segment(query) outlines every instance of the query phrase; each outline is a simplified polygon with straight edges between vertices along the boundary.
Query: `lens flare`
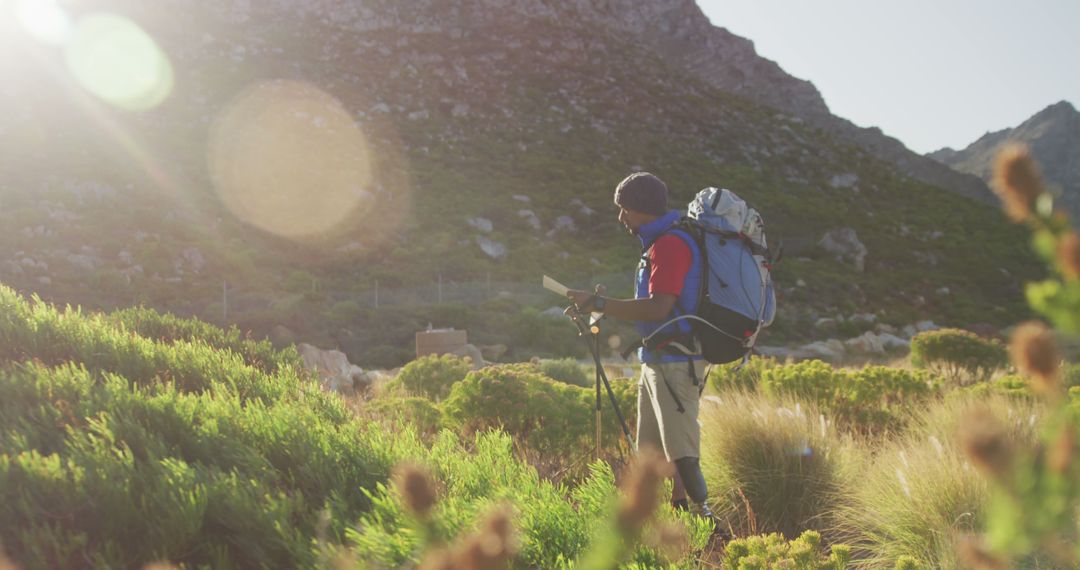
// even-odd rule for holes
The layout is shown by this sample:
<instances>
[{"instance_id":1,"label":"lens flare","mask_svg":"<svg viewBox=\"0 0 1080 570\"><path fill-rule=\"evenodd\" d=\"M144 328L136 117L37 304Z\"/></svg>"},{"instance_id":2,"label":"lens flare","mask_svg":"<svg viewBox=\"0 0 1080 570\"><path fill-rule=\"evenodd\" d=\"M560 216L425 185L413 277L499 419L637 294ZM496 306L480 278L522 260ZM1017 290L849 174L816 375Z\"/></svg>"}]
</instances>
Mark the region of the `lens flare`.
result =
<instances>
[{"instance_id":1,"label":"lens flare","mask_svg":"<svg viewBox=\"0 0 1080 570\"><path fill-rule=\"evenodd\" d=\"M310 84L292 81L274 81L251 88L234 101L215 121L209 145L209 165L215 188L225 205L241 220L271 233L295 239L315 238L331 234L345 221L365 214L374 204L374 163L368 142L340 101Z\"/></svg>"},{"instance_id":2,"label":"lens flare","mask_svg":"<svg viewBox=\"0 0 1080 570\"><path fill-rule=\"evenodd\" d=\"M15 7L15 13L19 22L28 33L37 40L48 44L61 45L70 37L72 29L71 20L65 11L53 0L19 0Z\"/></svg>"},{"instance_id":3,"label":"lens flare","mask_svg":"<svg viewBox=\"0 0 1080 570\"><path fill-rule=\"evenodd\" d=\"M153 39L136 24L127 18L110 14L94 14L77 21L72 39L66 44L65 53L68 66L75 77L84 88L108 103L124 110L138 111L150 109L160 104L172 91L174 79L173 70L168 58Z\"/></svg>"}]
</instances>

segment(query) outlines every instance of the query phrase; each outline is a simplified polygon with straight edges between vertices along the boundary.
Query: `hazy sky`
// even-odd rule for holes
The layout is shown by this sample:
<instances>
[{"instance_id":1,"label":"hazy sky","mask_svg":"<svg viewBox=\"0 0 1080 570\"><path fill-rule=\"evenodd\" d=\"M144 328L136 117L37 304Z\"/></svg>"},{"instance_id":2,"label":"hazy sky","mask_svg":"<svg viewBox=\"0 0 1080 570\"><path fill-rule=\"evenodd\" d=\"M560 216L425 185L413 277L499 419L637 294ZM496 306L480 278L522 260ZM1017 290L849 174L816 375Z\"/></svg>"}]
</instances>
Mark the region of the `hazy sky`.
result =
<instances>
[{"instance_id":1,"label":"hazy sky","mask_svg":"<svg viewBox=\"0 0 1080 570\"><path fill-rule=\"evenodd\" d=\"M946 146L962 149L986 132L1015 126L1046 106L1065 99L1080 109L1080 0L783 0L696 0L714 24L753 41L759 54L778 63L786 72L815 84L833 113L864 126L876 126L922 154Z\"/></svg>"}]
</instances>

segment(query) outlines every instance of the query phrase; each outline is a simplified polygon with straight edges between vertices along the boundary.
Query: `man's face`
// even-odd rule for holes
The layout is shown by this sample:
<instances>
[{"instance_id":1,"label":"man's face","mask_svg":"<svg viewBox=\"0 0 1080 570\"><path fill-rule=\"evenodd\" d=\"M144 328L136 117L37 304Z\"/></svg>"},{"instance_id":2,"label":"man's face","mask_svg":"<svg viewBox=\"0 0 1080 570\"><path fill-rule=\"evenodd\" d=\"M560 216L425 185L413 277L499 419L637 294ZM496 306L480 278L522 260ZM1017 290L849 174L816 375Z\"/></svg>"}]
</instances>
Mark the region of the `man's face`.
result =
<instances>
[{"instance_id":1,"label":"man's face","mask_svg":"<svg viewBox=\"0 0 1080 570\"><path fill-rule=\"evenodd\" d=\"M632 234L637 234L639 228L655 218L655 216L620 207L618 219L627 229Z\"/></svg>"}]
</instances>

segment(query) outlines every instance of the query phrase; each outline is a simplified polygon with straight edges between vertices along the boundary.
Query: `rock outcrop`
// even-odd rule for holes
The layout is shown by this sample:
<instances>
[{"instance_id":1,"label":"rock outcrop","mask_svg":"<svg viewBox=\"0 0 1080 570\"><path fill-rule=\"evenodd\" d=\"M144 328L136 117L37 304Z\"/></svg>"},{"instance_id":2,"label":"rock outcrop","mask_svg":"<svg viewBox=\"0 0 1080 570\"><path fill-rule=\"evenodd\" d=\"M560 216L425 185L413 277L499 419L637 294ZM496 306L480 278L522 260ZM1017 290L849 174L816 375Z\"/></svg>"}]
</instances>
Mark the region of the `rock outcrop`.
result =
<instances>
[{"instance_id":1,"label":"rock outcrop","mask_svg":"<svg viewBox=\"0 0 1080 570\"><path fill-rule=\"evenodd\" d=\"M838 260L850 264L859 272L865 271L865 259L868 253L868 249L858 238L856 231L851 228L842 228L828 232L819 242L819 245L827 252L836 256Z\"/></svg>"},{"instance_id":2,"label":"rock outcrop","mask_svg":"<svg viewBox=\"0 0 1080 570\"><path fill-rule=\"evenodd\" d=\"M337 393L350 394L367 389L371 385L372 379L361 367L351 364L343 352L336 350L323 350L309 344L301 343L297 347L305 366L310 370L318 375L321 380L323 388Z\"/></svg>"}]
</instances>

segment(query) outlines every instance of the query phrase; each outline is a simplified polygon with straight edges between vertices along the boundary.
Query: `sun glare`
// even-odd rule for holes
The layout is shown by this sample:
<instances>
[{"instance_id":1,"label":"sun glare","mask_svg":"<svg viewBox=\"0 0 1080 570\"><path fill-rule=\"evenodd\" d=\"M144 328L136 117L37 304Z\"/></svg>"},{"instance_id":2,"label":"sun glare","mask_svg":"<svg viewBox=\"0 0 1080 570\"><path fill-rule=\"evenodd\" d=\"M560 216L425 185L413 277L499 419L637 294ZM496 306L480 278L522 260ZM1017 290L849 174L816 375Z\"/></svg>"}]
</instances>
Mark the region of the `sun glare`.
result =
<instances>
[{"instance_id":1,"label":"sun glare","mask_svg":"<svg viewBox=\"0 0 1080 570\"><path fill-rule=\"evenodd\" d=\"M44 43L56 45L61 45L70 37L72 29L72 23L67 13L53 0L19 0L15 6L15 15L21 25L32 37Z\"/></svg>"},{"instance_id":2,"label":"sun glare","mask_svg":"<svg viewBox=\"0 0 1080 570\"><path fill-rule=\"evenodd\" d=\"M81 85L99 98L119 108L135 111L151 109L161 103L172 92L174 77L172 67L167 57L152 38L130 19L111 14L95 14L79 20L70 41L66 44L65 53L68 66Z\"/></svg>"},{"instance_id":3,"label":"sun glare","mask_svg":"<svg viewBox=\"0 0 1080 570\"><path fill-rule=\"evenodd\" d=\"M295 239L310 238L330 233L347 219L366 213L373 203L373 158L366 139L342 104L330 95L309 84L291 81L275 81L256 86L243 94L220 115L214 125L209 146L209 164L215 187L225 205L239 218L268 232Z\"/></svg>"}]
</instances>

